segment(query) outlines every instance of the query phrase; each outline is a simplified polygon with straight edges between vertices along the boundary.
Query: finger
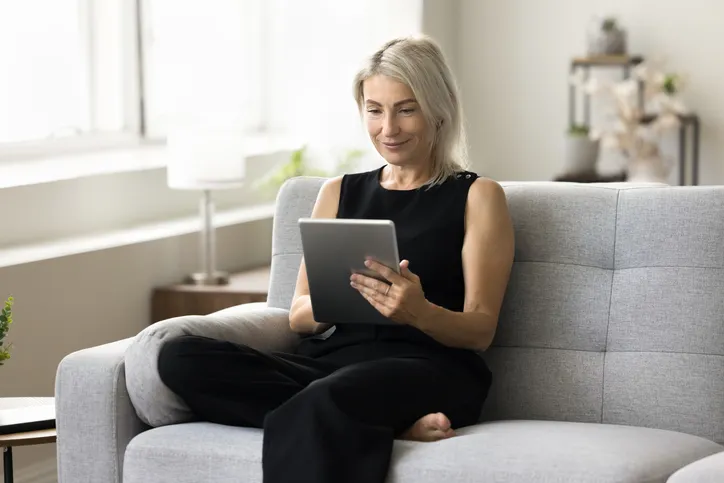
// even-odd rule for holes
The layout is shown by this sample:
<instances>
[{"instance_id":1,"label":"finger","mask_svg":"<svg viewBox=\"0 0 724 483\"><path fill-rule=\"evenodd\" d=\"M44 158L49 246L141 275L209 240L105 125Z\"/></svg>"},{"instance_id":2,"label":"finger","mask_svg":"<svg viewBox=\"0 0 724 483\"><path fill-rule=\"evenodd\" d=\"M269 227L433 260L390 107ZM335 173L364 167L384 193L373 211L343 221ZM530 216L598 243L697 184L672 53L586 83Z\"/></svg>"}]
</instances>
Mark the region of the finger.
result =
<instances>
[{"instance_id":1,"label":"finger","mask_svg":"<svg viewBox=\"0 0 724 483\"><path fill-rule=\"evenodd\" d=\"M366 286L355 284L357 283L353 282L351 284L353 288L357 289L362 295L366 297L376 301L383 305L387 306L392 301L388 296L381 292L372 288Z\"/></svg>"},{"instance_id":2,"label":"finger","mask_svg":"<svg viewBox=\"0 0 724 483\"><path fill-rule=\"evenodd\" d=\"M365 293L361 292L362 296L379 312L386 317L389 317L391 313L389 307L388 307L379 301Z\"/></svg>"},{"instance_id":3,"label":"finger","mask_svg":"<svg viewBox=\"0 0 724 483\"><path fill-rule=\"evenodd\" d=\"M386 292L389 285L372 277L360 274L353 274L350 278L351 282L353 282L361 286L367 287L382 293Z\"/></svg>"},{"instance_id":4,"label":"finger","mask_svg":"<svg viewBox=\"0 0 724 483\"><path fill-rule=\"evenodd\" d=\"M364 264L369 268L375 271L381 275L390 282L394 284L404 282L406 279L396 272L390 268L376 261L371 259L367 259Z\"/></svg>"},{"instance_id":5,"label":"finger","mask_svg":"<svg viewBox=\"0 0 724 483\"><path fill-rule=\"evenodd\" d=\"M404 260L400 263L401 275L408 280L415 281L417 277L414 273L409 270L409 262L408 260Z\"/></svg>"}]
</instances>

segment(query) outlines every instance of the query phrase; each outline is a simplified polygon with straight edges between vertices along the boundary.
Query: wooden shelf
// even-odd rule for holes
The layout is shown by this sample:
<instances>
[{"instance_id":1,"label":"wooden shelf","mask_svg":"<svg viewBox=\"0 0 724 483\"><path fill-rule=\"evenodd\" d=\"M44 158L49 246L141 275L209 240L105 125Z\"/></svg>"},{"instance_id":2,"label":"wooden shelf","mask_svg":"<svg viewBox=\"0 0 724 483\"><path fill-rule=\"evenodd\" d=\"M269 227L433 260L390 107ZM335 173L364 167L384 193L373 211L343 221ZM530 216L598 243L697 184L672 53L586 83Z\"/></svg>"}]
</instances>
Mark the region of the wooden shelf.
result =
<instances>
[{"instance_id":1,"label":"wooden shelf","mask_svg":"<svg viewBox=\"0 0 724 483\"><path fill-rule=\"evenodd\" d=\"M571 63L572 67L583 67L606 66L630 66L639 64L643 62L643 56L619 55L602 55L600 56L592 56L576 57L572 59Z\"/></svg>"}]
</instances>

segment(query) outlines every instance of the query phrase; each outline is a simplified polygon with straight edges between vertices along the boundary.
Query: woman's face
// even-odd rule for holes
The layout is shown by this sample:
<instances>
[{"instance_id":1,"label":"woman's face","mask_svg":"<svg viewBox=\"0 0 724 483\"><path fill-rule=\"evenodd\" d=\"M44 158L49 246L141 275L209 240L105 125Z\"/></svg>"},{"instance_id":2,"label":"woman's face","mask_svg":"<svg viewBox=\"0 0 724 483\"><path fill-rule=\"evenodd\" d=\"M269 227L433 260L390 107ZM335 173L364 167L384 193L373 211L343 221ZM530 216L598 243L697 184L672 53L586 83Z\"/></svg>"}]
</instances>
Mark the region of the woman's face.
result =
<instances>
[{"instance_id":1,"label":"woman's face","mask_svg":"<svg viewBox=\"0 0 724 483\"><path fill-rule=\"evenodd\" d=\"M427 128L425 120L410 88L405 84L383 75L377 75L365 80L363 86L364 102L364 116L369 135L378 152L388 163L399 166L424 163L428 161L429 155L429 144L427 140Z\"/></svg>"}]
</instances>

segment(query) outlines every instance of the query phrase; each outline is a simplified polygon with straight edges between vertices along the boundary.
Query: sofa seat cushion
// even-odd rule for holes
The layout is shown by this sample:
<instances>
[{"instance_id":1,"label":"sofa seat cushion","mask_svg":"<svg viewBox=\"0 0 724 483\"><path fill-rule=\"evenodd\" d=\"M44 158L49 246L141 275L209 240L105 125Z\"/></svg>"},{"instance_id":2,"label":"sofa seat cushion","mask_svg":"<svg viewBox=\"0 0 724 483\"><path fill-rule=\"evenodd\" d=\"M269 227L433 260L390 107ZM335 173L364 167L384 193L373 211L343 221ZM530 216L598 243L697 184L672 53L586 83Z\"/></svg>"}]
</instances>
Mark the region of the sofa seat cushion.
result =
<instances>
[{"instance_id":1,"label":"sofa seat cushion","mask_svg":"<svg viewBox=\"0 0 724 483\"><path fill-rule=\"evenodd\" d=\"M720 452L697 461L681 469L672 475L667 483L721 483L724 479L724 452Z\"/></svg>"},{"instance_id":2,"label":"sofa seat cushion","mask_svg":"<svg viewBox=\"0 0 724 483\"><path fill-rule=\"evenodd\" d=\"M472 483L496 481L533 483L538 482L574 482L578 483L631 482L662 483L678 469L694 461L724 450L722 446L702 438L676 432L623 426L580 423L533 421L501 421L482 424L459 430L457 437L435 443L395 442L389 483ZM236 428L206 423L188 423L151 429L135 437L127 447L124 464L124 483L254 482L261 483L261 454L262 432L256 429Z\"/></svg>"},{"instance_id":3,"label":"sofa seat cushion","mask_svg":"<svg viewBox=\"0 0 724 483\"><path fill-rule=\"evenodd\" d=\"M236 482L241 483L262 481L261 452L263 433L260 429L240 428L201 422L192 422L153 428L138 435L127 445L123 468L123 483L221 483Z\"/></svg>"},{"instance_id":4,"label":"sofa seat cushion","mask_svg":"<svg viewBox=\"0 0 724 483\"><path fill-rule=\"evenodd\" d=\"M398 442L395 447L393 475L392 481L396 483L430 482L463 483L502 481L509 483L555 482L560 483L612 483L664 483L671 474L687 464L723 450L722 446L701 437L670 431L627 426L586 423L543 421L495 421L457 430L457 437L432 444Z\"/></svg>"}]
</instances>

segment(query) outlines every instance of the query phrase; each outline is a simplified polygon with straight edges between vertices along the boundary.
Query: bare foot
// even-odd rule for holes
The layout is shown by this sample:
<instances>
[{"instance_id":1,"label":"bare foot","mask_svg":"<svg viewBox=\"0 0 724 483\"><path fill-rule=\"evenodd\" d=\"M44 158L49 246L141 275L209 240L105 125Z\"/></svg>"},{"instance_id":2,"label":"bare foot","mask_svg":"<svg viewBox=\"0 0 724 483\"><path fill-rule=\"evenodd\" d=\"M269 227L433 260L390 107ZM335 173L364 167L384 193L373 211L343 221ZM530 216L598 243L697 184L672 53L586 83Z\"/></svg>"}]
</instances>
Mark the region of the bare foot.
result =
<instances>
[{"instance_id":1,"label":"bare foot","mask_svg":"<svg viewBox=\"0 0 724 483\"><path fill-rule=\"evenodd\" d=\"M449 438L456 435L451 427L451 421L442 413L431 413L421 418L412 425L401 437L400 439L423 442L431 442Z\"/></svg>"}]
</instances>

